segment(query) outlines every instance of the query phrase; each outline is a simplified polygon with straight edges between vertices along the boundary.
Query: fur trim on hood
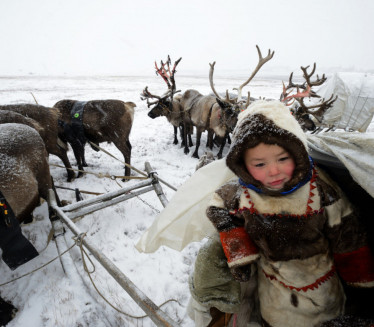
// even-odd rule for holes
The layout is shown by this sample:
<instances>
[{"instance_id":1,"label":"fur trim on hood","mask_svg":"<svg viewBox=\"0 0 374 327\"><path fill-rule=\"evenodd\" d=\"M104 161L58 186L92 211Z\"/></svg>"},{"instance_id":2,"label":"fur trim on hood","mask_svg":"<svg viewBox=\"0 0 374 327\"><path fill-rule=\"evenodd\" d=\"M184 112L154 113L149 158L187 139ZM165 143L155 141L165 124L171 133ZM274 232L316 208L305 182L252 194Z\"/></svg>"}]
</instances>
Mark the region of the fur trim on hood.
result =
<instances>
[{"instance_id":1,"label":"fur trim on hood","mask_svg":"<svg viewBox=\"0 0 374 327\"><path fill-rule=\"evenodd\" d=\"M307 150L307 139L299 124L285 105L278 101L272 101L258 100L251 105L245 110L239 114L238 122L233 133L233 141L227 156L226 161L227 166L246 184L251 184L260 189L264 194L277 195L292 188L305 179L310 174L310 162ZM292 155L295 162L295 169L291 180L285 184L284 188L275 191L267 189L258 181L253 178L246 169L243 158L244 152L248 149L256 146L260 143L279 145Z\"/></svg>"}]
</instances>

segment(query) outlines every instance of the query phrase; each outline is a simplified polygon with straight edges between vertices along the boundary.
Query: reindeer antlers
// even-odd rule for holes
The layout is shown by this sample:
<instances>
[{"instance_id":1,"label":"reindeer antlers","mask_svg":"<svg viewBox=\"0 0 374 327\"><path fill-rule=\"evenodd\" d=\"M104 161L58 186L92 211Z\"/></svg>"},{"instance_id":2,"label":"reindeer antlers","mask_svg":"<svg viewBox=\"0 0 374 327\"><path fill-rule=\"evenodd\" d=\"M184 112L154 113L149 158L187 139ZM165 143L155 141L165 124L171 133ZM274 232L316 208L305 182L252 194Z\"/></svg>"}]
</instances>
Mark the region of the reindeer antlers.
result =
<instances>
[{"instance_id":1,"label":"reindeer antlers","mask_svg":"<svg viewBox=\"0 0 374 327\"><path fill-rule=\"evenodd\" d=\"M169 54L165 63L161 60L160 69L157 64L155 60L156 75L160 75L167 85L168 89L162 96L155 95L148 91L148 87L147 85L141 94L141 100L147 100L148 107L159 102L160 101L169 97L173 98L174 94L180 92L180 90L176 91L176 85L174 76L176 72L176 68L180 61L181 61L182 57L175 61L173 68L171 70L171 60ZM157 99L154 101L150 102L149 99Z\"/></svg>"},{"instance_id":2,"label":"reindeer antlers","mask_svg":"<svg viewBox=\"0 0 374 327\"><path fill-rule=\"evenodd\" d=\"M292 81L293 73L291 73L289 79L289 83L287 87L283 84L283 91L279 99L288 106L292 104L294 100L298 101L301 109L300 115L307 113L312 115L320 122L321 122L323 114L331 107L338 97L333 95L327 100L323 98L318 104L310 106L305 106L304 100L306 97L310 97L321 98L318 94L312 90L312 86L319 86L323 84L327 79L324 73L320 79L317 73L317 78L315 81L311 81L311 76L315 73L316 67L316 63L314 63L313 68L310 74L308 74L307 69L311 66L300 67L303 72L303 76L306 81L302 84L294 84ZM294 89L295 87L297 91L294 95L290 95ZM290 90L288 94L286 90ZM305 90L300 92L300 89ZM292 102L289 100L293 100ZM318 110L311 110L316 109Z\"/></svg>"},{"instance_id":3,"label":"reindeer antlers","mask_svg":"<svg viewBox=\"0 0 374 327\"><path fill-rule=\"evenodd\" d=\"M148 86L146 86L144 90L142 92L140 98L141 96L141 100L147 100L147 104L148 108L152 105L158 103L161 99L161 97L156 95L151 94L148 90ZM151 102L148 100L153 98L158 100Z\"/></svg>"},{"instance_id":4,"label":"reindeer antlers","mask_svg":"<svg viewBox=\"0 0 374 327\"><path fill-rule=\"evenodd\" d=\"M170 68L171 60L169 54L167 60L164 64L162 60L161 61L161 65L159 69L155 60L156 75L160 75L163 79L167 85L169 90L174 91L175 91L176 86L175 85L175 81L174 76L176 72L176 67L179 63L181 61L182 57L175 61L172 71ZM166 68L164 67L167 66Z\"/></svg>"},{"instance_id":5,"label":"reindeer antlers","mask_svg":"<svg viewBox=\"0 0 374 327\"><path fill-rule=\"evenodd\" d=\"M272 53L270 49L269 48L268 53L268 54L265 58L263 57L259 47L256 45L257 50L259 58L259 61L256 67L250 76L243 84L238 87L240 88L233 88L233 90L237 90L239 95L235 98L231 99L229 96L228 90L226 90L226 98L224 99L221 98L216 91L214 87L213 79L213 75L215 62L213 62L210 66L209 79L211 88L216 97L223 101L225 101L232 104L239 103L241 102L242 95L242 91L243 87L247 85L254 77L263 65L268 61L272 59L274 55L274 50ZM249 107L248 106L250 102L250 92L248 92L248 98L245 107Z\"/></svg>"}]
</instances>

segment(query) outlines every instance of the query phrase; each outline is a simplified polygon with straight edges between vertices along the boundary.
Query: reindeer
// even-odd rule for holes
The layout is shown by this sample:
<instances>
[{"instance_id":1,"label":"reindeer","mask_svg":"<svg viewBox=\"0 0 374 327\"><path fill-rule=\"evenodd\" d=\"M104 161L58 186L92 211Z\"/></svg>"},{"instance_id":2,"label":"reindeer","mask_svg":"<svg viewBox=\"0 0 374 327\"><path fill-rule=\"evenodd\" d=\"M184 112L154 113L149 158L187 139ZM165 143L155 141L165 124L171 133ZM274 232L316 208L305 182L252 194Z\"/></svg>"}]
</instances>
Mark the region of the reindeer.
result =
<instances>
[{"instance_id":1,"label":"reindeer","mask_svg":"<svg viewBox=\"0 0 374 327\"><path fill-rule=\"evenodd\" d=\"M39 131L48 153L55 155L61 159L65 166L67 171L67 181L70 182L75 178L75 174L72 168L67 155L68 146L65 139L62 127L59 123L60 118L60 114L58 110L40 105L28 104L17 104L13 105L0 105L0 111L7 111L2 113L2 122L19 122L31 126L31 125ZM25 116L23 118L19 117L19 115ZM10 111L17 114L8 113Z\"/></svg>"},{"instance_id":2,"label":"reindeer","mask_svg":"<svg viewBox=\"0 0 374 327\"><path fill-rule=\"evenodd\" d=\"M208 139L207 146L212 149L213 145L213 133L222 139L220 149L217 155L218 159L222 158L223 149L230 132L234 129L237 121L237 117L240 111L248 107L250 103L250 92L245 102L242 98L242 90L253 78L264 64L273 57L274 53L270 51L264 59L259 48L256 44L259 57L259 62L249 78L237 89L238 93L237 97L231 98L227 89L226 97L222 98L215 89L213 81L213 77L215 62L210 64L209 79L211 88L215 96L210 95L204 96L195 90L188 90L182 95L181 104L185 113L185 118L187 122L195 126L197 131L196 135L196 148L193 157L199 158L198 151L202 132L208 130Z\"/></svg>"},{"instance_id":3,"label":"reindeer","mask_svg":"<svg viewBox=\"0 0 374 327\"><path fill-rule=\"evenodd\" d=\"M40 205L40 198L47 200L48 192L52 187L52 182L49 169L48 160L48 155L43 140L35 129L23 124L12 123L0 124L0 133L1 137L0 148L0 160L1 164L0 175L0 246L2 250L2 260L13 270L38 255L37 251L27 239L22 235L19 223L24 222L28 222L32 220L32 213L35 208Z\"/></svg>"},{"instance_id":4,"label":"reindeer","mask_svg":"<svg viewBox=\"0 0 374 327\"><path fill-rule=\"evenodd\" d=\"M83 104L80 101L67 99L58 101L53 107L60 112L64 127L64 133L67 140L71 145L80 171L78 177L83 176L83 166L87 166L84 154L84 147L87 140L97 145L102 142L113 142L123 155L125 160L125 176L130 176L131 151L132 147L129 138L134 118L134 111L135 103L131 102L124 102L120 100L93 100L85 102L83 108L83 114L81 130L76 131L71 113L75 105ZM93 145L93 150L98 150Z\"/></svg>"},{"instance_id":5,"label":"reindeer","mask_svg":"<svg viewBox=\"0 0 374 327\"><path fill-rule=\"evenodd\" d=\"M27 125L35 129L39 134L42 137L43 141L46 137L46 130L36 121L35 120L28 117L22 115L16 112L8 110L0 110L0 124L9 123L17 123Z\"/></svg>"},{"instance_id":6,"label":"reindeer","mask_svg":"<svg viewBox=\"0 0 374 327\"><path fill-rule=\"evenodd\" d=\"M0 174L0 246L2 250L2 260L13 270L37 256L38 252L28 240L23 236L19 223L29 220L32 215L33 210L40 204L40 198L47 200L48 191L52 186L48 162L48 155L43 140L35 129L24 124L14 123L1 123L0 128L1 141L0 144L0 161L1 165ZM0 326L6 325L14 316L17 310L10 302L4 301L0 296Z\"/></svg>"},{"instance_id":7,"label":"reindeer","mask_svg":"<svg viewBox=\"0 0 374 327\"><path fill-rule=\"evenodd\" d=\"M184 113L180 103L181 95L174 96L181 90L176 90L175 75L177 66L182 58L180 58L174 62L173 68L170 67L171 62L170 55L165 62L161 61L160 69L155 61L156 75L161 76L167 85L167 91L162 96L154 95L148 89L147 85L141 94L141 100L146 100L148 108L154 105L154 107L149 111L148 116L153 119L158 117L165 116L169 122L173 125L174 133L174 139L173 144L178 144L178 139L177 137L178 129L179 127L182 141L182 146L186 155L189 151L187 144L187 136L188 138L188 145L192 147L191 131L190 126L185 126ZM155 99L152 101L149 99Z\"/></svg>"},{"instance_id":8,"label":"reindeer","mask_svg":"<svg viewBox=\"0 0 374 327\"><path fill-rule=\"evenodd\" d=\"M0 189L12 208L17 219L21 222L30 217L31 213L39 203L41 198L47 200L48 190L52 188L51 183L51 179L48 162L48 153L46 150L44 142L36 130L23 124L13 123L7 123L5 124L0 124L0 133L1 137L0 148L1 165L0 174Z\"/></svg>"},{"instance_id":9,"label":"reindeer","mask_svg":"<svg viewBox=\"0 0 374 327\"><path fill-rule=\"evenodd\" d=\"M303 84L296 84L292 82L293 73L290 74L289 80L287 88L283 82L283 91L280 97L280 101L284 102L288 106L292 105L296 99L298 105L292 109L293 114L300 124L304 131L309 131L316 132L317 128L316 124L320 126L322 124L323 116L328 109L332 107L333 103L337 100L337 96L332 95L328 100L322 99L316 104L307 106L304 101L305 97L314 98L321 98L311 87L322 85L327 79L324 73L320 79L318 75L315 81L311 81L311 77L315 73L316 67L316 63L314 63L312 71L308 74L307 70L310 66L301 67L305 81ZM291 94L296 87L297 92L295 94Z\"/></svg>"}]
</instances>

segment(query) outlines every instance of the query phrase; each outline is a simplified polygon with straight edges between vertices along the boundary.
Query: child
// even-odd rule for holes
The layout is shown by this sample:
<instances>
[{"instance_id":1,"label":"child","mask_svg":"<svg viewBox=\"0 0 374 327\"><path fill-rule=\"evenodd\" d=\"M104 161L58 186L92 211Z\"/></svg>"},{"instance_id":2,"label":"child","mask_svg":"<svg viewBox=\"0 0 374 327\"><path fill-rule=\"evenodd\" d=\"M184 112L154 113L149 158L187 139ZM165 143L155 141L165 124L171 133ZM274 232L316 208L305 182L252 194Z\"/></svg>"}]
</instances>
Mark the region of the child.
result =
<instances>
[{"instance_id":1,"label":"child","mask_svg":"<svg viewBox=\"0 0 374 327\"><path fill-rule=\"evenodd\" d=\"M226 164L238 178L225 184L215 192L207 210L207 216L219 233L223 251L219 249L213 239L204 246L197 257L194 274L189 281L193 300L189 308L204 314L204 309L214 307L224 312L237 312L240 300L240 289L227 274L227 266L235 280L246 281L257 271L258 293L262 326L280 326L315 327L344 313L345 297L341 279L349 285L357 287L374 287L374 260L367 243L366 235L359 223L355 211L337 186L315 166L308 154L306 137L298 123L283 104L277 101L263 101L259 100L241 113L233 136L234 140L226 159ZM226 254L227 264L222 265L219 252Z\"/></svg>"}]
</instances>

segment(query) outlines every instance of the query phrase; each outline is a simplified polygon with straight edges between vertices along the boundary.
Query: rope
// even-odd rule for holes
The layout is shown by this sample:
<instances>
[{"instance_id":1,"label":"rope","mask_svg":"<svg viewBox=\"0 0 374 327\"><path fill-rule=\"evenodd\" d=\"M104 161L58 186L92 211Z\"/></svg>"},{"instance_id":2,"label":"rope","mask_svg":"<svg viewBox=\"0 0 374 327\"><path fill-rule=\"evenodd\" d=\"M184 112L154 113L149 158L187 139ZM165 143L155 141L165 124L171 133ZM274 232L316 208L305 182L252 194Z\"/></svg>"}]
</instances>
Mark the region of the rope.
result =
<instances>
[{"instance_id":1,"label":"rope","mask_svg":"<svg viewBox=\"0 0 374 327\"><path fill-rule=\"evenodd\" d=\"M87 142L89 142L91 146L95 147L100 150L107 154L116 160L122 163L126 166L134 170L140 174L144 176L147 176L147 174L140 170L139 170L123 161L119 159L106 150L102 148L98 145L90 141Z\"/></svg>"},{"instance_id":2,"label":"rope","mask_svg":"<svg viewBox=\"0 0 374 327\"><path fill-rule=\"evenodd\" d=\"M37 271L42 269L66 253L70 251L73 247L77 245L80 249L82 260L83 266L85 271L88 275L92 284L97 292L102 298L105 302L118 312L122 314L131 318L138 319L142 319L147 317L148 315L139 316L135 316L125 312L119 309L112 305L98 289L91 276L91 274L95 272L95 266L93 262L86 252L83 247L83 239L86 235L86 233L82 233L76 237L73 237L74 243L60 255L57 256L46 263L31 271L18 277L1 284L0 283L0 287L7 285L31 274ZM178 300L174 299L170 299L160 304L159 308L170 302L175 302L182 306ZM87 257L92 266L92 270L90 271L87 266L86 262L85 257Z\"/></svg>"},{"instance_id":3,"label":"rope","mask_svg":"<svg viewBox=\"0 0 374 327\"><path fill-rule=\"evenodd\" d=\"M137 198L153 210L159 214L161 212L149 203L143 199L138 195L136 195L136 199ZM116 184L118 184L120 188L124 188L118 183ZM130 193L128 194L132 194L130 190L128 193L125 193L127 194Z\"/></svg>"},{"instance_id":4,"label":"rope","mask_svg":"<svg viewBox=\"0 0 374 327\"><path fill-rule=\"evenodd\" d=\"M0 283L0 287L8 284L20 279L33 273L45 267L57 259L61 256L65 254L67 252L71 250L75 245L74 243L71 247L66 250L60 255L57 256L51 260L39 267L29 272L14 279L1 284Z\"/></svg>"},{"instance_id":5,"label":"rope","mask_svg":"<svg viewBox=\"0 0 374 327\"><path fill-rule=\"evenodd\" d=\"M103 177L109 178L113 180L116 180L117 178L126 179L147 179L148 177L130 176L118 176L100 173L96 173L82 170L70 168L66 168L73 171L80 172L88 174L92 174L95 175L100 178L105 178ZM48 165L52 166L65 169L66 167L60 165L54 164L50 164Z\"/></svg>"},{"instance_id":6,"label":"rope","mask_svg":"<svg viewBox=\"0 0 374 327\"><path fill-rule=\"evenodd\" d=\"M149 203L144 200L145 199L140 198L140 196L136 196L137 198L153 210L159 214L160 212L159 210L154 207Z\"/></svg>"},{"instance_id":7,"label":"rope","mask_svg":"<svg viewBox=\"0 0 374 327\"><path fill-rule=\"evenodd\" d=\"M113 155L107 151L96 144L91 142L92 141L88 141L91 145L102 151L110 156L116 160L122 163L126 166L137 172L142 175L148 177L148 175L142 171L132 166L121 160L117 158ZM177 188L176 188L160 178L157 179L175 191L177 191Z\"/></svg>"},{"instance_id":8,"label":"rope","mask_svg":"<svg viewBox=\"0 0 374 327\"><path fill-rule=\"evenodd\" d=\"M74 238L75 242L75 243L80 249L81 254L82 258L82 262L84 270L87 274L93 286L102 299L115 310L120 313L128 317L136 319L142 319L148 317L148 315L139 316L135 316L119 309L109 302L109 300L100 292L92 278L91 274L96 270L93 262L83 247L83 240L86 235L86 233L81 233L81 234ZM159 307L160 308L164 305L170 302L176 302L180 305L181 305L179 301L174 299L169 299L161 304ZM85 257L87 257L92 267L91 272L88 268L86 262Z\"/></svg>"},{"instance_id":9,"label":"rope","mask_svg":"<svg viewBox=\"0 0 374 327\"><path fill-rule=\"evenodd\" d=\"M79 192L87 194L97 195L101 195L105 193L102 193L92 192L81 190L79 188ZM59 186L55 186L56 188L63 189L67 190L76 191L76 189L74 189L66 187Z\"/></svg>"}]
</instances>

